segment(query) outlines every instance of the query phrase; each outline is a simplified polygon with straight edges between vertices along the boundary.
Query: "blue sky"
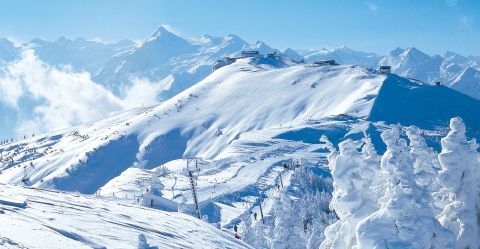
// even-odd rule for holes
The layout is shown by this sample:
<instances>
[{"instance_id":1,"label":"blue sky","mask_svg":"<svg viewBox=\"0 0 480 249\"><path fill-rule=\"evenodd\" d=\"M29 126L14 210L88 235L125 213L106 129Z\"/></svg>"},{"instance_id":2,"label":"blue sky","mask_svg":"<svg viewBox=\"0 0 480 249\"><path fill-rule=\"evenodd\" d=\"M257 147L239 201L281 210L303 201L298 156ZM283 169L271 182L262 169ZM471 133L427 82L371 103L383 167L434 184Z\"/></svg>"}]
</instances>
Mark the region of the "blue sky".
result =
<instances>
[{"instance_id":1,"label":"blue sky","mask_svg":"<svg viewBox=\"0 0 480 249\"><path fill-rule=\"evenodd\" d=\"M61 36L72 38L80 36L111 41L124 38L141 39L147 36L160 24L167 24L186 37L207 34L222 36L232 33L240 36L250 42L262 40L274 47L282 49L288 47L310 49L318 48L322 46L333 47L343 45L360 50L383 53L398 47L407 47L414 46L431 54L442 53L447 50L455 51L464 54L480 55L480 1L472 0L406 0L402 1L348 0L331 1L323 0L244 0L238 1L216 0L173 0L169 1L155 0L132 1L122 0L50 0L46 1L30 0L1 0L0 5L0 36L18 39L23 41L38 37L54 40Z\"/></svg>"}]
</instances>

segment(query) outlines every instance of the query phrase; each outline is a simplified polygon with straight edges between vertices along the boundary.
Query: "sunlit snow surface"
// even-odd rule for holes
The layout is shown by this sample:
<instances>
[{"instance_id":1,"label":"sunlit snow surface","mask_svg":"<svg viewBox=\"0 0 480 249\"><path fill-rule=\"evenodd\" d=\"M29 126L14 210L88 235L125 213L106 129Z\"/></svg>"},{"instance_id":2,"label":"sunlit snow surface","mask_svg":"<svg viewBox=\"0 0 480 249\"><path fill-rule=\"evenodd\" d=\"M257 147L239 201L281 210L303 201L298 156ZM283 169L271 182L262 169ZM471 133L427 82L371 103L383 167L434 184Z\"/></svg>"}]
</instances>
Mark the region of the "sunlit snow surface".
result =
<instances>
[{"instance_id":1,"label":"sunlit snow surface","mask_svg":"<svg viewBox=\"0 0 480 249\"><path fill-rule=\"evenodd\" d=\"M472 112L480 109L480 102L445 87L418 85L400 77L380 75L359 66L323 66L301 65L285 67L264 59L259 61L244 59L218 70L194 86L158 106L134 109L99 121L1 146L0 182L83 193L90 197L76 196L7 186L5 191L18 188L19 196L9 192L6 197L32 200L28 193L50 193L65 201L75 198L93 203L92 206L111 205L118 207L118 212L149 223L157 219L145 218L141 212L155 213L146 209L133 206L143 205L166 211L178 211L193 215L193 203L185 158L198 156L198 169L192 163L189 169L194 172L200 205L200 211L206 221L227 230L252 213L259 212L257 198L264 198L264 213L268 217L279 195L280 175L285 186L293 194L295 190L290 181L292 170L284 168L282 164L296 162L328 177L326 163L327 149L318 139L324 134L335 144L347 138L359 139L368 134L379 153L385 149L378 132L388 123L414 124L423 129L429 143L437 144L451 116L462 116L469 127L478 128L478 119ZM139 228L120 226L112 235L82 234L74 223L82 224L80 215L62 223L51 223L57 237L51 240L57 242L65 240L83 244L114 245L115 236L127 233L130 245L136 244ZM172 223L179 224L179 234L189 230L181 221L184 215L154 211L171 218ZM23 224L46 229L44 220L31 218ZM37 205L59 205L54 199L51 204L28 204L25 210L15 207L20 214ZM145 236L151 245L161 245L161 240L155 240L146 229ZM213 228L203 222L202 228L207 235ZM6 237L14 242L23 240L10 235ZM152 179L158 180L156 189L152 190ZM127 210L138 210L138 219ZM216 243L222 247L222 241L215 242L206 240L201 243ZM101 233L109 227L99 227L97 232ZM85 212L87 216L96 214L94 210ZM194 222L194 218L187 217L188 222ZM71 241L77 235L82 237ZM221 238L234 238L230 235Z\"/></svg>"},{"instance_id":2,"label":"sunlit snow surface","mask_svg":"<svg viewBox=\"0 0 480 249\"><path fill-rule=\"evenodd\" d=\"M48 190L36 189L5 185L0 185L0 236L0 247L5 248L136 248L138 242L137 238L141 233L145 236L149 244L164 248L249 248L231 236L190 216L178 213L171 213L135 206L100 200L94 198Z\"/></svg>"}]
</instances>

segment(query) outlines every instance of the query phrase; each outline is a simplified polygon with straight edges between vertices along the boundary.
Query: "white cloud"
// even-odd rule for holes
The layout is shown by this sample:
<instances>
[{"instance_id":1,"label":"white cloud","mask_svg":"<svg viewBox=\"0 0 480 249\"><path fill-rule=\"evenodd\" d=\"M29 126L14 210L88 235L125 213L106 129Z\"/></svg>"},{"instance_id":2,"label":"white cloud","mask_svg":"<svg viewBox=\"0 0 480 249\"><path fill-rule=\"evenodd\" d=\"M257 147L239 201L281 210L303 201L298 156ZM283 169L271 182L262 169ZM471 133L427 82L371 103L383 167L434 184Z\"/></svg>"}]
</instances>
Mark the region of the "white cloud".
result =
<instances>
[{"instance_id":1,"label":"white cloud","mask_svg":"<svg viewBox=\"0 0 480 249\"><path fill-rule=\"evenodd\" d=\"M1 95L0 101L11 107L18 108L17 104L18 100L23 94L23 89L22 85L18 84L17 83L15 79L7 76L7 77L1 79L0 82L0 97Z\"/></svg>"},{"instance_id":2,"label":"white cloud","mask_svg":"<svg viewBox=\"0 0 480 249\"><path fill-rule=\"evenodd\" d=\"M140 105L151 105L156 103L156 93L165 87L164 82L151 83L147 80L136 79L132 81L132 86L124 89L126 97L122 99L114 95L102 86L92 81L89 73L83 72L74 72L68 67L56 68L44 63L35 55L33 49L24 50L20 59L10 63L2 69L0 76L0 101L20 112L30 114L19 121L16 131L18 135L51 131L94 120L107 116L111 112L123 110ZM33 104L27 106L21 99L29 99Z\"/></svg>"},{"instance_id":3,"label":"white cloud","mask_svg":"<svg viewBox=\"0 0 480 249\"><path fill-rule=\"evenodd\" d=\"M152 105L158 103L157 98L157 94L163 90L168 90L173 82L173 77L169 76L164 79L158 82L151 82L147 79L143 78L134 78L130 79L132 85L127 88L124 88L122 91L125 97L122 99L122 103L123 107L127 109L139 106L147 106Z\"/></svg>"}]
</instances>

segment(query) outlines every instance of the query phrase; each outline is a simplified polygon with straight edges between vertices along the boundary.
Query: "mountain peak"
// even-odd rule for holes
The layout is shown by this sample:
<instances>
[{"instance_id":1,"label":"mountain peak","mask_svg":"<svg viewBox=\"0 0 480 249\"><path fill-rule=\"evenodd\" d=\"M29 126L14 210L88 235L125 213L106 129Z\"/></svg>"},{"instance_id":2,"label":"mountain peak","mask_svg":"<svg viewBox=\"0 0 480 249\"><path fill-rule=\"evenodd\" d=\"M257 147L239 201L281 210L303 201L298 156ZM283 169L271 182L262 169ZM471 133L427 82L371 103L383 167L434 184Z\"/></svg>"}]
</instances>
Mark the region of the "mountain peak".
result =
<instances>
[{"instance_id":1,"label":"mountain peak","mask_svg":"<svg viewBox=\"0 0 480 249\"><path fill-rule=\"evenodd\" d=\"M288 48L284 50L283 54L284 54L289 58L296 61L300 61L303 60L303 56L301 56L298 52L291 48Z\"/></svg>"},{"instance_id":2,"label":"mountain peak","mask_svg":"<svg viewBox=\"0 0 480 249\"><path fill-rule=\"evenodd\" d=\"M166 25L160 25L152 34L148 39L149 40L153 40L157 39L161 37L180 37L171 31L169 29Z\"/></svg>"},{"instance_id":3,"label":"mountain peak","mask_svg":"<svg viewBox=\"0 0 480 249\"><path fill-rule=\"evenodd\" d=\"M229 44L236 44L240 46L244 46L248 43L238 36L234 34L230 34L223 38L224 43Z\"/></svg>"},{"instance_id":4,"label":"mountain peak","mask_svg":"<svg viewBox=\"0 0 480 249\"><path fill-rule=\"evenodd\" d=\"M403 49L403 53L400 54L400 58L401 57L405 60L411 60L419 62L424 61L431 59L431 57L414 47L410 47L412 48Z\"/></svg>"},{"instance_id":5,"label":"mountain peak","mask_svg":"<svg viewBox=\"0 0 480 249\"><path fill-rule=\"evenodd\" d=\"M238 36L234 34L228 34L225 39L227 40L234 41L243 41L243 39Z\"/></svg>"},{"instance_id":6,"label":"mountain peak","mask_svg":"<svg viewBox=\"0 0 480 249\"><path fill-rule=\"evenodd\" d=\"M429 56L415 47L411 47L406 49L405 50L405 54L412 55Z\"/></svg>"},{"instance_id":7,"label":"mountain peak","mask_svg":"<svg viewBox=\"0 0 480 249\"><path fill-rule=\"evenodd\" d=\"M390 55L397 56L398 56L406 51L404 50L406 49L403 49L399 47L396 48L390 52Z\"/></svg>"},{"instance_id":8,"label":"mountain peak","mask_svg":"<svg viewBox=\"0 0 480 249\"><path fill-rule=\"evenodd\" d=\"M445 57L457 56L461 56L457 53L453 52L449 50L447 50L444 54Z\"/></svg>"}]
</instances>

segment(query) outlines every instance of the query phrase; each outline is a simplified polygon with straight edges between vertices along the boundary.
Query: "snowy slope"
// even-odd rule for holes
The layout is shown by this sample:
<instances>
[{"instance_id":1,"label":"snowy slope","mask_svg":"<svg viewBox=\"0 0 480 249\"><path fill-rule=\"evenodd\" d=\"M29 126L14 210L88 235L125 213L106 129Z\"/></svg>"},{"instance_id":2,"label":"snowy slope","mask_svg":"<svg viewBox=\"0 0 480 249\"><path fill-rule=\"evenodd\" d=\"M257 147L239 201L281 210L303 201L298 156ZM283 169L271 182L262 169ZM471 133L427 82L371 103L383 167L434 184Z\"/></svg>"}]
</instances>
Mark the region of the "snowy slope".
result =
<instances>
[{"instance_id":1,"label":"snowy slope","mask_svg":"<svg viewBox=\"0 0 480 249\"><path fill-rule=\"evenodd\" d=\"M190 216L177 213L171 213L130 205L120 204L75 194L64 193L55 191L20 187L8 185L0 185L0 247L5 248L124 248L139 248L139 236L144 236L148 245L157 248L248 248L248 246L235 239L232 235L226 234L211 226Z\"/></svg>"},{"instance_id":2,"label":"snowy slope","mask_svg":"<svg viewBox=\"0 0 480 249\"><path fill-rule=\"evenodd\" d=\"M48 187L93 194L97 189L129 167L134 166L150 169L172 160L188 156L194 156L210 159L220 156L228 144L237 139L245 132L283 126L293 126L332 115L347 114L354 116L367 116L384 77L369 73L361 68L348 66L321 67L296 66L284 68L273 68L268 64L250 64L247 59L217 71L193 87L155 108L138 109L120 114L108 119L31 140L2 147L3 171L0 177L1 182L20 183L27 176L29 185ZM114 157L109 155L123 151ZM265 100L258 104L257 99ZM12 158L14 163L9 162Z\"/></svg>"},{"instance_id":3,"label":"snowy slope","mask_svg":"<svg viewBox=\"0 0 480 249\"><path fill-rule=\"evenodd\" d=\"M399 123L404 126L413 125L426 129L434 129L439 126L447 126L450 119L457 116L461 116L471 129L477 130L480 128L479 101L461 93L444 86L439 87L416 83L395 75L390 75L383 84L379 94L371 111L369 120L374 121L384 121L392 124Z\"/></svg>"},{"instance_id":4,"label":"snowy slope","mask_svg":"<svg viewBox=\"0 0 480 249\"><path fill-rule=\"evenodd\" d=\"M328 177L326 144L317 140L324 134L335 144L348 138L362 138L368 134L379 152L382 148L378 130L385 129L385 123L399 123L403 125L416 125L424 129L445 128L450 117L462 116L477 138L480 123L475 111L480 109L479 101L448 88L416 83L394 75L380 75L359 65L321 66L305 65L287 66L268 59L256 60L244 59L216 71L194 86L158 106L133 109L96 122L0 146L0 182L78 192L127 205L138 204L164 210L174 211L176 206L180 212L193 215L193 204L185 157L200 157L198 168L191 164L188 170L194 171L201 214L211 223L215 223L225 229L232 229L233 225L240 224L242 237L248 229L244 222L258 223L252 217L252 213L259 213L259 198L263 199L263 212L268 223L280 217L275 213L282 198L296 199L310 196L296 188L302 177L282 164L301 163L303 170L315 173L316 177ZM434 142L443 131L426 131ZM310 185L314 196L326 186ZM289 191L286 198L280 184ZM324 182L321 178L312 182Z\"/></svg>"},{"instance_id":5,"label":"snowy slope","mask_svg":"<svg viewBox=\"0 0 480 249\"><path fill-rule=\"evenodd\" d=\"M6 183L23 183L29 185L55 188L91 194L131 166L151 169L173 160L188 156L215 159L229 156L228 146L247 133L259 130L287 127L295 128L308 122L342 114L352 117L369 117L373 121L386 121L390 123L414 124L428 129L435 125L445 125L452 116L461 115L470 127L478 127L477 116L473 114L479 107L478 101L444 87L435 87L415 84L397 77L384 83L385 76L370 73L360 67L344 66L328 66L324 67L298 66L276 68L267 63L240 60L236 63L220 69L193 87L157 107L136 109L96 122L1 147L2 159L0 181ZM382 94L376 98L381 86ZM425 113L432 114L427 119Z\"/></svg>"}]
</instances>

